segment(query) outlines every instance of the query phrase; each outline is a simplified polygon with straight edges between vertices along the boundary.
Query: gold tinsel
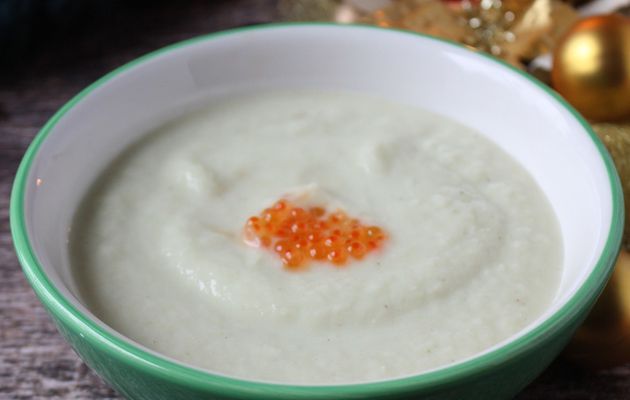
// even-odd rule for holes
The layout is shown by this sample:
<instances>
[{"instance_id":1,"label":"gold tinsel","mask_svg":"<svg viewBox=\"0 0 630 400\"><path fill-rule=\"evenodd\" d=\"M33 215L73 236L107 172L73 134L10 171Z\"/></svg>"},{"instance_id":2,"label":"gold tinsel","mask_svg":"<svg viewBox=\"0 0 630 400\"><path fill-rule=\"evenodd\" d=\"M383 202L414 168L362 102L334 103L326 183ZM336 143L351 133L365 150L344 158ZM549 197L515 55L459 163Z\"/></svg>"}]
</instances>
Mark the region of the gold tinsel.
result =
<instances>
[{"instance_id":1,"label":"gold tinsel","mask_svg":"<svg viewBox=\"0 0 630 400\"><path fill-rule=\"evenodd\" d=\"M451 2L446 2L439 0L281 0L279 4L280 15L284 20L313 21L332 21L342 23L361 23L372 24L383 27L403 29L436 36L455 41L502 58L516 66L523 67L523 63L551 49L561 33L577 19L577 15L573 7L558 0L490 0Z\"/></svg>"},{"instance_id":2,"label":"gold tinsel","mask_svg":"<svg viewBox=\"0 0 630 400\"><path fill-rule=\"evenodd\" d=\"M630 121L622 123L593 123L592 126L595 131L602 140L611 154L618 172L620 176L625 199L625 216L626 216L623 245L625 249L630 250L630 200L630 170Z\"/></svg>"},{"instance_id":3,"label":"gold tinsel","mask_svg":"<svg viewBox=\"0 0 630 400\"><path fill-rule=\"evenodd\" d=\"M444 3L439 1L425 0L399 0L388 2L386 6L381 9L378 9L367 15L360 22L372 24L383 27L389 27L414 31L436 36L463 43L469 32L465 25L461 23L460 16L451 9Z\"/></svg>"}]
</instances>

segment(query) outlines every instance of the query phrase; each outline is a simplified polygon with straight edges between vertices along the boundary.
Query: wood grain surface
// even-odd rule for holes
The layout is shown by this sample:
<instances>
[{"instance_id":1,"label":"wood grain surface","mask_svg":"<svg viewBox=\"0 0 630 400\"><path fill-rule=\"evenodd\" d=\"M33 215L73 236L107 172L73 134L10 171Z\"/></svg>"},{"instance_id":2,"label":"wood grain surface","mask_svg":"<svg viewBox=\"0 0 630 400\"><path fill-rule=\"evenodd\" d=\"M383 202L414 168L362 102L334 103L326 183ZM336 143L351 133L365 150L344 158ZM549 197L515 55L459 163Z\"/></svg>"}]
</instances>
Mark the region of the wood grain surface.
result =
<instances>
[{"instance_id":1,"label":"wood grain surface","mask_svg":"<svg viewBox=\"0 0 630 400\"><path fill-rule=\"evenodd\" d=\"M34 26L29 51L13 58L9 55L3 55L0 79L0 399L120 399L118 395L88 369L61 338L24 279L13 250L9 231L8 210L11 185L18 163L26 148L38 130L53 113L82 88L110 70L145 53L171 43L201 34L227 28L272 21L275 16L275 0L253 1L223 1L152 2L150 6L141 1L117 2L108 15L89 15L70 23L63 32L46 32ZM581 371L560 358L543 375L518 396L519 400L546 399L569 400L609 400L630 399L630 365L597 372Z\"/></svg>"}]
</instances>

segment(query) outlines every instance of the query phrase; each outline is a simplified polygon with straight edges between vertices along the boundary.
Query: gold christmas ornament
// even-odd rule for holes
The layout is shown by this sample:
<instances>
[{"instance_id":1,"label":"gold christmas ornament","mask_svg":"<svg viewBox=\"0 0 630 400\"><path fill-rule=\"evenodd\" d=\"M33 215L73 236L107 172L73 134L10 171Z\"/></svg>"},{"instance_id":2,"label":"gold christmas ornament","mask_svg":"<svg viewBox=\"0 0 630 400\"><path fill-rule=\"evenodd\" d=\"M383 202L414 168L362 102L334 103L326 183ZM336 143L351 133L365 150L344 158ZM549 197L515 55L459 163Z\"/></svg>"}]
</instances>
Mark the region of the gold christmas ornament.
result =
<instances>
[{"instance_id":1,"label":"gold christmas ornament","mask_svg":"<svg viewBox=\"0 0 630 400\"><path fill-rule=\"evenodd\" d=\"M613 274L606 288L583 325L579 329L564 353L567 358L582 366L595 369L612 367L626 363L630 360L630 253L624 250L620 254Z\"/></svg>"},{"instance_id":2,"label":"gold christmas ornament","mask_svg":"<svg viewBox=\"0 0 630 400\"><path fill-rule=\"evenodd\" d=\"M585 18L574 25L559 42L554 51L554 64L552 70L552 83L555 89L588 118L599 121L608 120L615 120L630 116L630 19L617 14Z\"/></svg>"}]
</instances>

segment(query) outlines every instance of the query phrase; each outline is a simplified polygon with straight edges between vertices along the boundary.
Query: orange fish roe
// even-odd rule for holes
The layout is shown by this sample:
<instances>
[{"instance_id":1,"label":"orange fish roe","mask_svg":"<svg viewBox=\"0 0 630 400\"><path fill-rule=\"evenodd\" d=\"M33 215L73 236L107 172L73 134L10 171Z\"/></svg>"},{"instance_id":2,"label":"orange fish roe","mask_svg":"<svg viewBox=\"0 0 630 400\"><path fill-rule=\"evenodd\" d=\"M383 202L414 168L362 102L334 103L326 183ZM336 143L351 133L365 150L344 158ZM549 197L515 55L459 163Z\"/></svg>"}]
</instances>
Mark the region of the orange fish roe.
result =
<instances>
[{"instance_id":1,"label":"orange fish roe","mask_svg":"<svg viewBox=\"0 0 630 400\"><path fill-rule=\"evenodd\" d=\"M255 247L269 248L279 255L284 265L289 268L295 268L306 265L310 260L328 262L338 266L344 265L351 259L361 260L367 253L379 249L387 238L387 234L378 226L365 226L358 220L350 217L342 211L338 210L328 214L324 208L318 207L304 208L298 207L285 200L280 200L271 207L266 209L258 216L253 216L247 220L244 230L244 240L246 244Z\"/></svg>"}]
</instances>

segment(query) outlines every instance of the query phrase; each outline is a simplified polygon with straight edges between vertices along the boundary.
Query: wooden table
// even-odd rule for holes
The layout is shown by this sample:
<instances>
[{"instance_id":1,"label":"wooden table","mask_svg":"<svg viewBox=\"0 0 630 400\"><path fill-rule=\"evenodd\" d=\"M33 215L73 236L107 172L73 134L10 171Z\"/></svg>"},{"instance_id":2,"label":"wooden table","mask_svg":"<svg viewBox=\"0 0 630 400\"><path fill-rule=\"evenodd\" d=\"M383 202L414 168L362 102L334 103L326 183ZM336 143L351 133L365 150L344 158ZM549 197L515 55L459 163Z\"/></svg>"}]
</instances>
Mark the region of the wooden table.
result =
<instances>
[{"instance_id":1,"label":"wooden table","mask_svg":"<svg viewBox=\"0 0 630 400\"><path fill-rule=\"evenodd\" d=\"M108 71L147 52L177 41L208 32L238 26L272 21L275 13L275 0L250 1L239 0L218 2L190 1L183 5L176 2L159 2L143 7L136 2L117 4L109 15L87 16L63 32L36 32L37 45L31 45L27 55L15 60L0 76L0 399L117 399L121 398L89 370L60 337L24 279L13 251L9 232L8 211L10 189L15 171L23 153L37 131L55 111L81 89ZM630 365L595 373L582 371L559 359L536 381L517 397L521 400L542 399L599 399L603 400L630 399Z\"/></svg>"}]
</instances>

